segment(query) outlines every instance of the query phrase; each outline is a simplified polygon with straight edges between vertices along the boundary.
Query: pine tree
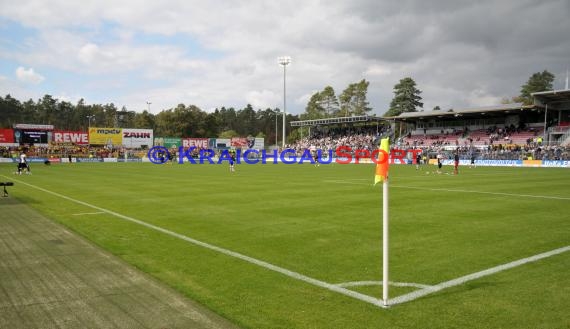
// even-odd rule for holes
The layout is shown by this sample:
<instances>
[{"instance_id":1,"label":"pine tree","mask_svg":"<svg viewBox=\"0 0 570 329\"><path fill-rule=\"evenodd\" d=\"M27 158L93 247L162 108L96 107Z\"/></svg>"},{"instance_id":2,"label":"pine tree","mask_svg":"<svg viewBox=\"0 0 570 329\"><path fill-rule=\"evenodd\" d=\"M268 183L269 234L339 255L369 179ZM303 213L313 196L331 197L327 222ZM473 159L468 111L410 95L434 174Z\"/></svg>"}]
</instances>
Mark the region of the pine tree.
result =
<instances>
[{"instance_id":1,"label":"pine tree","mask_svg":"<svg viewBox=\"0 0 570 329\"><path fill-rule=\"evenodd\" d=\"M553 74L546 70L542 72L535 73L530 77L525 85L521 86L521 92L520 97L525 104L532 104L532 98L531 94L536 92L547 91L553 90L553 82L555 78Z\"/></svg>"},{"instance_id":2,"label":"pine tree","mask_svg":"<svg viewBox=\"0 0 570 329\"><path fill-rule=\"evenodd\" d=\"M350 84L343 92L339 97L340 107L340 111L339 116L350 116L351 114L358 115L364 115L371 111L369 104L366 97L369 84L369 82L364 79L359 82Z\"/></svg>"},{"instance_id":3,"label":"pine tree","mask_svg":"<svg viewBox=\"0 0 570 329\"><path fill-rule=\"evenodd\" d=\"M422 97L420 96L421 92L420 90L416 88L416 84L414 80L409 77L400 80L399 83L394 86L394 93L395 95L390 105L390 109L383 116L397 116L402 113L407 112L416 112L418 107L423 108Z\"/></svg>"}]
</instances>

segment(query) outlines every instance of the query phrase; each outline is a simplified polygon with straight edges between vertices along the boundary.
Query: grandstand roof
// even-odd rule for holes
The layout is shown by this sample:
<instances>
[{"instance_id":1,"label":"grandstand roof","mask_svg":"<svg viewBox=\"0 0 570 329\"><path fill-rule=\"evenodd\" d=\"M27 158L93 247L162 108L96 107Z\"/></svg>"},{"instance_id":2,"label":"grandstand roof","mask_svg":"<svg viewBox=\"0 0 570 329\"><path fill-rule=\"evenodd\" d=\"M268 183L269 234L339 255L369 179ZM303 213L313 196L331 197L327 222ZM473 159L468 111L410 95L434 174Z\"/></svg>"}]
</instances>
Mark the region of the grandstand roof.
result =
<instances>
[{"instance_id":1,"label":"grandstand roof","mask_svg":"<svg viewBox=\"0 0 570 329\"><path fill-rule=\"evenodd\" d=\"M387 121L387 119L385 118L373 116L351 116L349 117L339 117L322 119L318 119L298 121L292 121L290 126L305 126L326 125L340 123L349 123L364 122L373 121L377 122L382 121Z\"/></svg>"},{"instance_id":2,"label":"grandstand roof","mask_svg":"<svg viewBox=\"0 0 570 329\"><path fill-rule=\"evenodd\" d=\"M422 119L432 117L458 117L470 114L483 114L495 112L499 112L520 111L526 109L533 108L534 106L523 105L522 103L512 103L510 104L504 104L480 107L464 108L443 110L412 112L406 112L394 117L389 118L392 119L400 120L413 119Z\"/></svg>"},{"instance_id":3,"label":"grandstand roof","mask_svg":"<svg viewBox=\"0 0 570 329\"><path fill-rule=\"evenodd\" d=\"M534 97L534 104L538 106L543 106L547 104L556 104L559 109L570 109L570 90L560 90L546 91L534 93L530 94Z\"/></svg>"}]
</instances>

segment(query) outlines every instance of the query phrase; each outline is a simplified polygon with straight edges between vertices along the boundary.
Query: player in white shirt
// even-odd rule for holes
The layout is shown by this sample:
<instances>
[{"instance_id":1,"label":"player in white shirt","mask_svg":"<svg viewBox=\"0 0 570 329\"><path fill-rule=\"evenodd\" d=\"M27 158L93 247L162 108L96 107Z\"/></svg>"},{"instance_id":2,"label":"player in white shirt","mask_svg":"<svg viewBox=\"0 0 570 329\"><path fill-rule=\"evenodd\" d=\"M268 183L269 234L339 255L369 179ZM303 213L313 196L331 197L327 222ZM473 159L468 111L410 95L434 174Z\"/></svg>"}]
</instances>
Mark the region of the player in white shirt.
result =
<instances>
[{"instance_id":1,"label":"player in white shirt","mask_svg":"<svg viewBox=\"0 0 570 329\"><path fill-rule=\"evenodd\" d=\"M26 174L31 174L31 171L29 165L27 161L27 157L24 151L20 155L20 159L18 165L18 174L20 175L22 174L22 170L26 169Z\"/></svg>"}]
</instances>

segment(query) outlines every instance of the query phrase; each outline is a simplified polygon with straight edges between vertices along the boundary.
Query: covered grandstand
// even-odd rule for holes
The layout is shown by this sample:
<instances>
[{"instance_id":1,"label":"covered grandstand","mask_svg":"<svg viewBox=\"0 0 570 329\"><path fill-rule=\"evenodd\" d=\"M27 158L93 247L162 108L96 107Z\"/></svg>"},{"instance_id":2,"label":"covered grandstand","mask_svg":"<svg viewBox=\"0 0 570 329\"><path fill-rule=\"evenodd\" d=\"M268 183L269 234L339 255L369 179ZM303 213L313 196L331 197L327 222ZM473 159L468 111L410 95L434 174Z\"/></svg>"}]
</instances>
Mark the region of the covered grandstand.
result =
<instances>
[{"instance_id":1,"label":"covered grandstand","mask_svg":"<svg viewBox=\"0 0 570 329\"><path fill-rule=\"evenodd\" d=\"M373 126L377 127L378 133L381 129L381 124L387 122L386 118L374 116L362 115L364 116L355 116L341 117L325 118L306 120L294 121L289 124L293 127L309 127L309 135L311 134L311 130L318 129L323 127L338 126L347 126L351 125L358 126L364 126L369 127Z\"/></svg>"},{"instance_id":2,"label":"covered grandstand","mask_svg":"<svg viewBox=\"0 0 570 329\"><path fill-rule=\"evenodd\" d=\"M527 105L520 103L503 104L491 106L430 111L410 112L403 113L398 116L389 118L399 123L400 141L403 145L416 146L438 146L448 148L466 146L480 148L487 148L493 145L501 145L506 147L517 146L526 146L535 143L548 146L567 145L570 141L570 90L541 92L533 94L535 104Z\"/></svg>"},{"instance_id":3,"label":"covered grandstand","mask_svg":"<svg viewBox=\"0 0 570 329\"><path fill-rule=\"evenodd\" d=\"M291 122L291 126L298 127L308 127L308 134L289 146L298 151L311 148L315 149L328 150L335 149L340 146L349 146L353 148L373 150L376 146L378 137L382 135L392 135L393 131L389 123L385 118L373 116L352 116L348 117L341 117L317 119Z\"/></svg>"},{"instance_id":4,"label":"covered grandstand","mask_svg":"<svg viewBox=\"0 0 570 329\"><path fill-rule=\"evenodd\" d=\"M545 138L549 144L570 145L570 92L569 88L564 90L558 90L533 93L534 101L534 106L544 110L544 116Z\"/></svg>"},{"instance_id":5,"label":"covered grandstand","mask_svg":"<svg viewBox=\"0 0 570 329\"><path fill-rule=\"evenodd\" d=\"M480 159L503 160L567 160L570 156L568 146L570 142L570 90L534 93L534 104L513 103L488 106L429 111L407 112L395 117L358 116L309 120L292 122L291 126L302 127L309 127L309 133L291 146L298 151L308 148L333 149L341 145L371 149L376 148L379 135L390 135L395 142L395 147L402 149L422 149L429 158L435 158L439 152L451 158L451 152L458 151L462 159L476 158Z\"/></svg>"}]
</instances>

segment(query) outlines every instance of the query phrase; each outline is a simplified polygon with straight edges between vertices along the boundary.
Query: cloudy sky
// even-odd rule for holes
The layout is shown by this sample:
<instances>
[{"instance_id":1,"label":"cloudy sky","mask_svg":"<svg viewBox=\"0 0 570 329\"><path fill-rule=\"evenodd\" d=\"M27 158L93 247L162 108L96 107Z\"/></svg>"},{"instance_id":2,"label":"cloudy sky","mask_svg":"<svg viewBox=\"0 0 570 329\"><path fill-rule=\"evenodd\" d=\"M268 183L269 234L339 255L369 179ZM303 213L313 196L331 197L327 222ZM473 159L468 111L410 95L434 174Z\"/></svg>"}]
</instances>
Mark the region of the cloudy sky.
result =
<instances>
[{"instance_id":1,"label":"cloudy sky","mask_svg":"<svg viewBox=\"0 0 570 329\"><path fill-rule=\"evenodd\" d=\"M370 82L368 97L374 112L380 115L386 111L393 96L393 86L403 77L413 77L422 93L425 111L437 105L443 108L492 105L500 102L501 98L515 96L531 74L546 69L556 75L555 88L562 89L570 59L570 0L499 0L391 1L369 0L326 1L310 0L293 1L229 0L197 1L187 0L147 1L0 0L0 95L10 94L20 100L35 99L47 94L75 103L82 97L89 103L110 103L136 111L145 110L149 101L152 113L174 107L180 103L196 105L207 111L221 106L243 108L249 103L255 108L283 108L283 68L276 63L279 56L290 55L293 61L287 68L287 107L289 112L302 113L310 95L330 84L338 94L351 83L365 79Z\"/></svg>"}]
</instances>

